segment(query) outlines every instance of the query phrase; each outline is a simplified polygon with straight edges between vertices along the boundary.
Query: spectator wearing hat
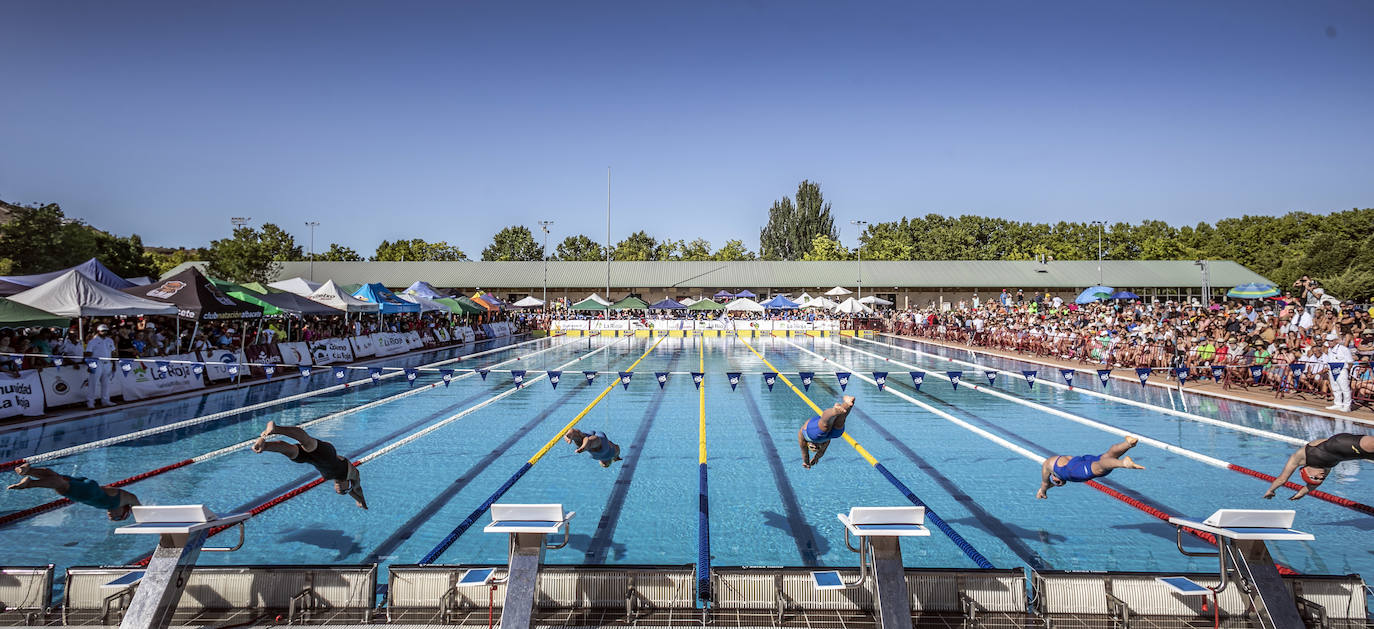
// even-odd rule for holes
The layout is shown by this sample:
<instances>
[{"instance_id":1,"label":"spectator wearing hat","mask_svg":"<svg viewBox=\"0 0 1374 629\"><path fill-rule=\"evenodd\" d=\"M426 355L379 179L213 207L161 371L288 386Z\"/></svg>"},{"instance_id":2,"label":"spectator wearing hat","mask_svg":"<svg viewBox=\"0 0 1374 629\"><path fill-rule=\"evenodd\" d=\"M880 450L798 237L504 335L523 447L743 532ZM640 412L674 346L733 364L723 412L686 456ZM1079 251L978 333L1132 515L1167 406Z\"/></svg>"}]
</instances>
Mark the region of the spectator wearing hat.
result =
<instances>
[{"instance_id":1,"label":"spectator wearing hat","mask_svg":"<svg viewBox=\"0 0 1374 629\"><path fill-rule=\"evenodd\" d=\"M84 357L97 359L96 369L89 373L87 391L87 408L95 408L95 403L98 396L102 405L114 405L110 399L109 388L113 375L112 360L116 350L115 340L111 337L109 325L101 324L96 327L96 333L86 344L84 350Z\"/></svg>"}]
</instances>

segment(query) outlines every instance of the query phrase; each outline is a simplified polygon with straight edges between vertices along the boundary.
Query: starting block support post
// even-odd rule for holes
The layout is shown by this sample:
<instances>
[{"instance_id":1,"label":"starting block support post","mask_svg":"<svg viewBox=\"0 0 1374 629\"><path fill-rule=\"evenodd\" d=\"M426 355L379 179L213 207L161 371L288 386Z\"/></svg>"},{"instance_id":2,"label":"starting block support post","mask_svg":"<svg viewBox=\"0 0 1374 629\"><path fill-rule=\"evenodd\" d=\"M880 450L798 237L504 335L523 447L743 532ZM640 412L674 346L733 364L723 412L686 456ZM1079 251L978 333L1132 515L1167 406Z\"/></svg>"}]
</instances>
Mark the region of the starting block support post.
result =
<instances>
[{"instance_id":1,"label":"starting block support post","mask_svg":"<svg viewBox=\"0 0 1374 629\"><path fill-rule=\"evenodd\" d=\"M844 582L837 572L813 572L813 579L818 589L837 589L861 587L871 578L874 584L876 607L875 614L882 629L912 629L911 606L902 559L899 538L929 536L929 530L923 526L925 507L852 507L849 513L836 515L844 527L846 547L860 555L860 578L854 582ZM858 539L860 547L856 549L850 542L851 536Z\"/></svg>"},{"instance_id":2,"label":"starting block support post","mask_svg":"<svg viewBox=\"0 0 1374 629\"><path fill-rule=\"evenodd\" d=\"M194 566L202 551L236 551L243 543L243 524L249 514L237 514L224 517L217 516L202 505L181 505L177 506L136 506L131 509L136 523L116 530L115 534L154 534L159 536L158 545L154 552L120 625L121 629L167 629ZM240 529L239 544L231 548L203 548L212 527L238 525Z\"/></svg>"},{"instance_id":3,"label":"starting block support post","mask_svg":"<svg viewBox=\"0 0 1374 629\"><path fill-rule=\"evenodd\" d=\"M510 541L508 570L505 578L506 592L500 624L503 629L528 629L532 627L536 600L538 576L545 550L556 550L567 545L569 537L568 521L575 516L574 512L564 513L561 504L495 504L490 507L493 521L483 529L486 533L508 533ZM562 542L554 545L547 544L546 536L560 532L564 535Z\"/></svg>"}]
</instances>

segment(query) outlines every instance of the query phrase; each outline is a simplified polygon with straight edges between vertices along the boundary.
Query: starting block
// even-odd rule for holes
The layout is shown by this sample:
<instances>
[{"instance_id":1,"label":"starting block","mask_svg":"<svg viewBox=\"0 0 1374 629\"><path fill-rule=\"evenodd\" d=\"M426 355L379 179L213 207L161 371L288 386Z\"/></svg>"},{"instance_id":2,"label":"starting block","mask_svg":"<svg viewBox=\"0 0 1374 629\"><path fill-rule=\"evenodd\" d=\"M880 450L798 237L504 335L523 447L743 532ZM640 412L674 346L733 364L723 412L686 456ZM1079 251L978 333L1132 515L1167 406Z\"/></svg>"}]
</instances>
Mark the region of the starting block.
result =
<instances>
[{"instance_id":1,"label":"starting block","mask_svg":"<svg viewBox=\"0 0 1374 629\"><path fill-rule=\"evenodd\" d=\"M493 504L491 508L492 522L482 529L487 533L508 534L510 541L509 562L506 576L498 580L489 575L481 575L479 570L469 570L459 581L482 578L481 584L504 582L507 586L501 625L505 629L527 629L531 628L536 601L537 579L545 550L556 550L566 546L570 536L569 523L576 512L564 512L561 504ZM554 545L547 545L546 536L560 533L564 535L562 542Z\"/></svg>"},{"instance_id":2,"label":"starting block","mask_svg":"<svg viewBox=\"0 0 1374 629\"><path fill-rule=\"evenodd\" d=\"M115 534L142 534L157 535L159 540L145 571L128 573L104 586L112 588L137 588L120 625L122 629L166 629L201 550L227 552L243 547L245 533L243 524L251 515L246 513L219 516L202 505L170 505L165 506L134 506L131 511L136 523L115 529ZM224 548L203 548L211 528L239 526L239 540L235 546Z\"/></svg>"},{"instance_id":3,"label":"starting block","mask_svg":"<svg viewBox=\"0 0 1374 629\"><path fill-rule=\"evenodd\" d=\"M844 528L845 546L860 555L860 578L854 582L845 582L838 571L816 571L811 573L813 585L817 590L836 590L860 587L872 578L875 583L876 616L882 629L911 629L910 599L907 588L899 541L903 537L927 537L931 533L924 525L925 507L903 506L899 507L852 507L848 513L836 514ZM861 547L856 549L851 543L850 537L858 538Z\"/></svg>"},{"instance_id":4,"label":"starting block","mask_svg":"<svg viewBox=\"0 0 1374 629\"><path fill-rule=\"evenodd\" d=\"M1178 551L1188 557L1217 557L1219 562L1219 582L1217 586L1202 588L1217 593L1225 590L1233 572L1242 592L1251 596L1257 613L1270 618L1267 625L1276 629L1301 629L1305 627L1292 595L1278 571L1266 545L1270 541L1310 541L1315 539L1314 535L1292 528L1295 510L1221 509L1201 521L1171 517L1168 522L1175 526ZM1181 537L1185 528L1212 534L1216 541L1217 552L1198 552L1184 550ZM1194 592L1193 586L1202 587L1188 579L1181 580L1167 585L1185 595Z\"/></svg>"}]
</instances>

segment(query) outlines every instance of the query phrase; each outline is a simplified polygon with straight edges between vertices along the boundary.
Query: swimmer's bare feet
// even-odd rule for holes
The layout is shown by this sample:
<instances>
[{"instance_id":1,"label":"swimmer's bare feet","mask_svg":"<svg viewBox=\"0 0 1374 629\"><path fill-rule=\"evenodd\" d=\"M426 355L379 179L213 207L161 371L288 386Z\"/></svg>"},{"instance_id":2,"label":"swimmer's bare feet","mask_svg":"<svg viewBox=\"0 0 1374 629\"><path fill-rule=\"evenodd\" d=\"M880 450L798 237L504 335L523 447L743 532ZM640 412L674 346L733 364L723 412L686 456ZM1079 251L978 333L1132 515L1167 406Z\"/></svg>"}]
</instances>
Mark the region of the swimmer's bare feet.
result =
<instances>
[{"instance_id":1,"label":"swimmer's bare feet","mask_svg":"<svg viewBox=\"0 0 1374 629\"><path fill-rule=\"evenodd\" d=\"M276 426L274 420L269 420L261 434L261 437L264 438L275 433Z\"/></svg>"},{"instance_id":2,"label":"swimmer's bare feet","mask_svg":"<svg viewBox=\"0 0 1374 629\"><path fill-rule=\"evenodd\" d=\"M1136 446L1139 440L1137 436L1128 436L1124 439L1126 444L1127 442L1128 446L1132 448Z\"/></svg>"},{"instance_id":3,"label":"swimmer's bare feet","mask_svg":"<svg viewBox=\"0 0 1374 629\"><path fill-rule=\"evenodd\" d=\"M1127 456L1120 459L1122 463L1123 467L1130 469L1138 469L1142 470L1146 469L1146 468L1134 462L1131 457Z\"/></svg>"},{"instance_id":4,"label":"swimmer's bare feet","mask_svg":"<svg viewBox=\"0 0 1374 629\"><path fill-rule=\"evenodd\" d=\"M266 441L266 436L261 436L252 443L251 447L252 451L256 453L260 453L264 450L264 446Z\"/></svg>"}]
</instances>

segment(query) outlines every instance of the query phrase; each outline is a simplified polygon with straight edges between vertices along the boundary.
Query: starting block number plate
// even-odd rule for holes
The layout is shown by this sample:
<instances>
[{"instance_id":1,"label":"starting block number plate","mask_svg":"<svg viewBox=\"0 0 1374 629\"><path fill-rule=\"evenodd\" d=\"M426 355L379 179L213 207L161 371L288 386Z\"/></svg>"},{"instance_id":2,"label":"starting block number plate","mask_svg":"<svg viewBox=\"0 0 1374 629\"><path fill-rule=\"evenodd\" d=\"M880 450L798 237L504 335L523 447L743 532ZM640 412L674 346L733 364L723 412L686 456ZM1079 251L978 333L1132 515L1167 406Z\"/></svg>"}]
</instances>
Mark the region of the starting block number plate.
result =
<instances>
[{"instance_id":1,"label":"starting block number plate","mask_svg":"<svg viewBox=\"0 0 1374 629\"><path fill-rule=\"evenodd\" d=\"M845 589L845 585L838 571L814 571L810 573L815 587L817 590Z\"/></svg>"},{"instance_id":2,"label":"starting block number plate","mask_svg":"<svg viewBox=\"0 0 1374 629\"><path fill-rule=\"evenodd\" d=\"M1210 589L1197 583L1186 577L1157 577L1156 580L1169 588L1175 593L1188 596L1205 595L1212 594Z\"/></svg>"},{"instance_id":3,"label":"starting block number plate","mask_svg":"<svg viewBox=\"0 0 1374 629\"><path fill-rule=\"evenodd\" d=\"M465 587L485 585L493 579L495 568L480 568L466 570L455 585L459 587Z\"/></svg>"}]
</instances>

